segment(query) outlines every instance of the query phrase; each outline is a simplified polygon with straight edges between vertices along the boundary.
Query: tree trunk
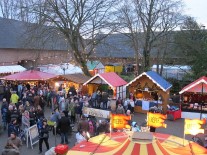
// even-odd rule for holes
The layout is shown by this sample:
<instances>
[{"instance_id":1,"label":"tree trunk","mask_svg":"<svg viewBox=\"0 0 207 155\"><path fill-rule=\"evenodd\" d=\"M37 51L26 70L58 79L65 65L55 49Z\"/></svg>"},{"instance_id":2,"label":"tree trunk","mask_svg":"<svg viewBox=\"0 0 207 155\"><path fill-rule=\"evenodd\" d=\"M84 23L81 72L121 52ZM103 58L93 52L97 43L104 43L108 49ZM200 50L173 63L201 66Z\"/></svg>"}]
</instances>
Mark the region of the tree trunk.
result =
<instances>
[{"instance_id":1,"label":"tree trunk","mask_svg":"<svg viewBox=\"0 0 207 155\"><path fill-rule=\"evenodd\" d=\"M144 50L144 71L148 71L150 67L150 51L145 49Z\"/></svg>"},{"instance_id":2,"label":"tree trunk","mask_svg":"<svg viewBox=\"0 0 207 155\"><path fill-rule=\"evenodd\" d=\"M90 72L88 70L87 65L82 65L81 68L82 66L82 70L84 74L84 75L89 76L91 76Z\"/></svg>"}]
</instances>

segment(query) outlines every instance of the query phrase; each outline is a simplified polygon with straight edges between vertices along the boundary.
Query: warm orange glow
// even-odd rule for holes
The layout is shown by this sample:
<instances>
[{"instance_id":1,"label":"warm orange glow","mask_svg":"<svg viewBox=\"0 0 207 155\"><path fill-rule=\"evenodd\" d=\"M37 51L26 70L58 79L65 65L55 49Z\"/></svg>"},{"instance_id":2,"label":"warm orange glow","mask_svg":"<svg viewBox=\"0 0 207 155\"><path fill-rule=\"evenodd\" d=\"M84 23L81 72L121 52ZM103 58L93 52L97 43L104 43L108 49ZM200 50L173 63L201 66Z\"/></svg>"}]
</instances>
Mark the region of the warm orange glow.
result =
<instances>
[{"instance_id":1,"label":"warm orange glow","mask_svg":"<svg viewBox=\"0 0 207 155\"><path fill-rule=\"evenodd\" d=\"M204 129L201 129L201 124L205 124L206 123L206 119L201 120L195 119L193 120L189 119L185 119L185 129L184 127L185 131L185 134L197 135L199 133L204 133Z\"/></svg>"},{"instance_id":2,"label":"warm orange glow","mask_svg":"<svg viewBox=\"0 0 207 155\"><path fill-rule=\"evenodd\" d=\"M130 126L127 121L130 120L131 120L131 116L129 116L118 114L119 115L115 114L111 114L111 126L112 128L121 129L126 128L130 128Z\"/></svg>"},{"instance_id":3,"label":"warm orange glow","mask_svg":"<svg viewBox=\"0 0 207 155\"><path fill-rule=\"evenodd\" d=\"M147 117L147 125L149 126L156 127L154 128L162 127L166 128L167 126L164 122L164 121L167 117L168 116L158 113L152 113L148 112L147 115L148 119Z\"/></svg>"}]
</instances>

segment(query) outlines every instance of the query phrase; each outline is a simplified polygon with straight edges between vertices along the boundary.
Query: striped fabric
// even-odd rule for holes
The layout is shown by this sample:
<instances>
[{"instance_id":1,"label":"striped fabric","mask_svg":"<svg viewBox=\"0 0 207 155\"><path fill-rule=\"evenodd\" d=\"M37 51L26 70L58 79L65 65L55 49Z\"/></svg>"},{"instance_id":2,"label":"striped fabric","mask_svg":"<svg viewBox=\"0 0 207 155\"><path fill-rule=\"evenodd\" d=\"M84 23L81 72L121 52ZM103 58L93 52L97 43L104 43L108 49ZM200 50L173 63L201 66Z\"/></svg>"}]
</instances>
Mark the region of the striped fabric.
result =
<instances>
[{"instance_id":1,"label":"striped fabric","mask_svg":"<svg viewBox=\"0 0 207 155\"><path fill-rule=\"evenodd\" d=\"M130 138L132 134L120 133L122 132L118 132L116 133L112 133L112 134L110 139L110 134L105 134L97 136L92 138L87 142L83 142L77 145L70 150L68 151L67 155L79 155L77 154L86 155L93 155L91 154L100 155L193 155L191 154L202 155L207 154L207 150L204 148L200 146L195 143L184 140L184 147L183 144L183 139L170 135L163 134L157 133L153 133L153 140L133 140Z\"/></svg>"}]
</instances>

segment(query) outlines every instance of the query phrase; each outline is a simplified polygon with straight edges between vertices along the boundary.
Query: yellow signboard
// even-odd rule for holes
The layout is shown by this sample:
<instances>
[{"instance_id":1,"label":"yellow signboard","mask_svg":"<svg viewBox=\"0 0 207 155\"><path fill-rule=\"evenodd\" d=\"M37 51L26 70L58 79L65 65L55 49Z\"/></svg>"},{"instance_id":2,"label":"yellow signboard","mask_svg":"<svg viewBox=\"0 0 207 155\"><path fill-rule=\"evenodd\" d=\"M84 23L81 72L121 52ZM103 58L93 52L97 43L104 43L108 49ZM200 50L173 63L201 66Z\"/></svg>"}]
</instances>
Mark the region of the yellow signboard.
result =
<instances>
[{"instance_id":1,"label":"yellow signboard","mask_svg":"<svg viewBox=\"0 0 207 155\"><path fill-rule=\"evenodd\" d=\"M148 112L147 115L147 125L149 126L156 127L154 128L162 127L166 128L167 126L168 125L164 123L164 121L167 117L168 116L158 113L152 113Z\"/></svg>"},{"instance_id":2,"label":"yellow signboard","mask_svg":"<svg viewBox=\"0 0 207 155\"><path fill-rule=\"evenodd\" d=\"M201 129L201 125L204 124L205 124L206 120L205 119L201 120L195 119L193 120L189 119L185 119L185 124L184 131L185 129L184 133L186 134L197 135L199 133L204 133L204 129Z\"/></svg>"},{"instance_id":3,"label":"yellow signboard","mask_svg":"<svg viewBox=\"0 0 207 155\"><path fill-rule=\"evenodd\" d=\"M112 128L121 129L126 128L130 128L130 125L128 124L128 120L131 120L131 116L128 116L120 114L111 114L111 126Z\"/></svg>"}]
</instances>

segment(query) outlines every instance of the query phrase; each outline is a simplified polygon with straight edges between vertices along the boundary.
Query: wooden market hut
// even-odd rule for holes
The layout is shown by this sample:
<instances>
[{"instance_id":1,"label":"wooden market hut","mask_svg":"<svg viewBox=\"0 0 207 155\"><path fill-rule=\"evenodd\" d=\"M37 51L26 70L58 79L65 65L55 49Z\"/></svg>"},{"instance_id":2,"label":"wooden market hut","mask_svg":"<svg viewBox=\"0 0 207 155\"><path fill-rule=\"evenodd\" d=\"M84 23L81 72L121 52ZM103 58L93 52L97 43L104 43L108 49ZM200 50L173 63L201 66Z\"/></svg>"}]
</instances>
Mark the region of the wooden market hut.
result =
<instances>
[{"instance_id":1,"label":"wooden market hut","mask_svg":"<svg viewBox=\"0 0 207 155\"><path fill-rule=\"evenodd\" d=\"M89 95L93 95L91 94L96 91L102 87L102 89L109 89L113 90L112 98L115 99L117 99L119 97L124 98L126 96L126 92L125 85L128 83L119 76L116 73L112 72L107 72L109 73L105 73L97 74L84 83L83 85L87 85L88 87L88 91ZM108 87L105 87L106 86Z\"/></svg>"},{"instance_id":2,"label":"wooden market hut","mask_svg":"<svg viewBox=\"0 0 207 155\"><path fill-rule=\"evenodd\" d=\"M85 75L81 73L76 73L74 74L70 74L62 75L61 78L62 76L65 80L64 82L66 90L66 91L72 86L74 86L76 90L77 90L81 89L82 94L87 94L88 92L87 87L82 85L84 84L84 83L90 79L90 77Z\"/></svg>"},{"instance_id":3,"label":"wooden market hut","mask_svg":"<svg viewBox=\"0 0 207 155\"><path fill-rule=\"evenodd\" d=\"M149 72L145 72L140 75L127 84L126 86L128 86L129 93L136 98L135 107L135 112L145 113L148 112L149 108L155 106L161 106L165 114L167 110L168 98L169 100L170 88L173 86L169 83L154 71L147 71Z\"/></svg>"}]
</instances>

